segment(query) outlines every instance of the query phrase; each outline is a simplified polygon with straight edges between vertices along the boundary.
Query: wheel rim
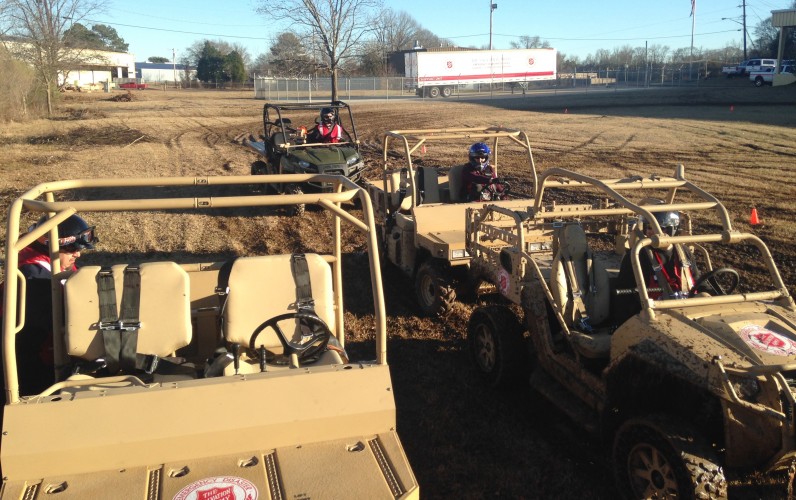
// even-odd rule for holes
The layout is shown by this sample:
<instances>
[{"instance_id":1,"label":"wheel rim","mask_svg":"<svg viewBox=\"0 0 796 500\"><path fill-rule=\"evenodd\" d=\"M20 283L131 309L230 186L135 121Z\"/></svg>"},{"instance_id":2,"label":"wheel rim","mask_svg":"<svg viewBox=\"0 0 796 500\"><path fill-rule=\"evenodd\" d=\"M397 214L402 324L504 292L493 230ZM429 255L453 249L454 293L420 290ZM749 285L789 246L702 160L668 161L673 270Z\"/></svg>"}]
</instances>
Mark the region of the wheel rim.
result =
<instances>
[{"instance_id":1,"label":"wheel rim","mask_svg":"<svg viewBox=\"0 0 796 500\"><path fill-rule=\"evenodd\" d=\"M436 287L433 280L431 276L427 275L422 275L420 282L420 296L425 306L429 307L433 306L437 296Z\"/></svg>"},{"instance_id":2,"label":"wheel rim","mask_svg":"<svg viewBox=\"0 0 796 500\"><path fill-rule=\"evenodd\" d=\"M485 324L481 324L476 327L474 339L475 343L475 355L476 361L483 372L489 373L494 370L496 359L494 338L490 329Z\"/></svg>"},{"instance_id":3,"label":"wheel rim","mask_svg":"<svg viewBox=\"0 0 796 500\"><path fill-rule=\"evenodd\" d=\"M637 498L679 498L679 492L674 470L672 465L663 453L655 447L646 443L635 445L628 455L627 472L630 484Z\"/></svg>"}]
</instances>

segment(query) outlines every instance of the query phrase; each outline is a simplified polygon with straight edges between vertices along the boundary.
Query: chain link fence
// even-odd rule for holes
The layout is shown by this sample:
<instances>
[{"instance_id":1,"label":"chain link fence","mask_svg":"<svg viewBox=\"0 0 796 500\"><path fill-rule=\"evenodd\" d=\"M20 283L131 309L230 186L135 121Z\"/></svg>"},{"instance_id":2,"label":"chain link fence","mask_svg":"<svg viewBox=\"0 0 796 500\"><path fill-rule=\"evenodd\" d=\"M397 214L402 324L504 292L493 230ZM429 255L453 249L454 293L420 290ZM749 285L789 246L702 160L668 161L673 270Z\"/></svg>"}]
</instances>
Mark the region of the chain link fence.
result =
<instances>
[{"instance_id":1,"label":"chain link fence","mask_svg":"<svg viewBox=\"0 0 796 500\"><path fill-rule=\"evenodd\" d=\"M717 75L704 67L686 65L673 67L628 68L587 71L560 72L555 80L536 82L528 82L527 91L519 86L508 83L484 83L453 86L451 98L490 94L521 94L537 91L557 92L571 89L588 90L592 88L603 90L607 87L619 89L623 88L699 86L702 79L722 77L719 70ZM253 80L254 98L272 101L329 101L331 97L331 78L264 78L260 77ZM399 77L340 77L338 87L338 97L343 100L368 98L381 99L397 99L417 96L414 79Z\"/></svg>"}]
</instances>

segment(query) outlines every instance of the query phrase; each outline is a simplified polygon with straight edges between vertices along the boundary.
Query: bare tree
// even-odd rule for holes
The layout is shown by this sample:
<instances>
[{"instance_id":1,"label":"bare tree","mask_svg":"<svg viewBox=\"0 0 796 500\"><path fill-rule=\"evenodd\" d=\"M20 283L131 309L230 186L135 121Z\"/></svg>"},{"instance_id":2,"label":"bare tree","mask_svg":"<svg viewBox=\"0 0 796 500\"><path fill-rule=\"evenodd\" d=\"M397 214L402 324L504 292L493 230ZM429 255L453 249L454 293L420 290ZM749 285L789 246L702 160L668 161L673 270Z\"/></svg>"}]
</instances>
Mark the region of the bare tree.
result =
<instances>
[{"instance_id":1,"label":"bare tree","mask_svg":"<svg viewBox=\"0 0 796 500\"><path fill-rule=\"evenodd\" d=\"M546 48L550 48L551 46L549 42L545 40L543 40L538 36L532 36L524 35L520 36L518 41L511 41L510 44L512 48L517 49L527 49Z\"/></svg>"},{"instance_id":2,"label":"bare tree","mask_svg":"<svg viewBox=\"0 0 796 500\"><path fill-rule=\"evenodd\" d=\"M260 6L257 10L260 14L277 20L289 22L292 29L315 41L320 45L329 65L332 81L332 100L338 100L338 69L343 58L347 57L352 50L372 28L372 15L379 6L378 0L260 0Z\"/></svg>"},{"instance_id":3,"label":"bare tree","mask_svg":"<svg viewBox=\"0 0 796 500\"><path fill-rule=\"evenodd\" d=\"M88 51L67 47L63 36L69 25L82 20L92 13L100 10L100 4L94 0L6 0L0 4L7 32L18 39L19 43L13 44L11 51L15 56L30 64L35 70L36 76L46 93L48 115L53 116L53 93L57 90L59 74L66 81L69 70L96 59L96 55Z\"/></svg>"}]
</instances>

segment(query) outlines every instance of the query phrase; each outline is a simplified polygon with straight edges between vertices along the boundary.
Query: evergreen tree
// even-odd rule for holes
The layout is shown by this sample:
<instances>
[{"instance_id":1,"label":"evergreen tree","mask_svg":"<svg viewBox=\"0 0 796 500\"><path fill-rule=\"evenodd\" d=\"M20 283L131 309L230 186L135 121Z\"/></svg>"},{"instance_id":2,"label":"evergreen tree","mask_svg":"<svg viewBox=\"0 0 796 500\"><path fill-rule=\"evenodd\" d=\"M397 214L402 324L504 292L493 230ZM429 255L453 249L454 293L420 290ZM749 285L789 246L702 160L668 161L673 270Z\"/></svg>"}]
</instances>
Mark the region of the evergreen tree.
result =
<instances>
[{"instance_id":1,"label":"evergreen tree","mask_svg":"<svg viewBox=\"0 0 796 500\"><path fill-rule=\"evenodd\" d=\"M205 41L197 63L197 79L206 83L225 81L224 68L225 59L222 53L209 41Z\"/></svg>"}]
</instances>

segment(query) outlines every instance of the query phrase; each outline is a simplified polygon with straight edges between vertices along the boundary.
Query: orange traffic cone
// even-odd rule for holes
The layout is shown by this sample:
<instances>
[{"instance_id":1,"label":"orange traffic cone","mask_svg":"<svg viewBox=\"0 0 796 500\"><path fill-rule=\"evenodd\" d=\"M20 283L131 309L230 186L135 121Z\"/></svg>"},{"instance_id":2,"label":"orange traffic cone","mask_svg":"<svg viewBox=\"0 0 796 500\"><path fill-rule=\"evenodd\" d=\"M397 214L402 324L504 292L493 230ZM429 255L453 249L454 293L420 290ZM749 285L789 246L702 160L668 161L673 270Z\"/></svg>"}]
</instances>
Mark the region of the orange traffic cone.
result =
<instances>
[{"instance_id":1,"label":"orange traffic cone","mask_svg":"<svg viewBox=\"0 0 796 500\"><path fill-rule=\"evenodd\" d=\"M750 224L752 225L756 225L760 224L760 219L759 221L758 213L756 208L752 208L751 213L750 220Z\"/></svg>"}]
</instances>

